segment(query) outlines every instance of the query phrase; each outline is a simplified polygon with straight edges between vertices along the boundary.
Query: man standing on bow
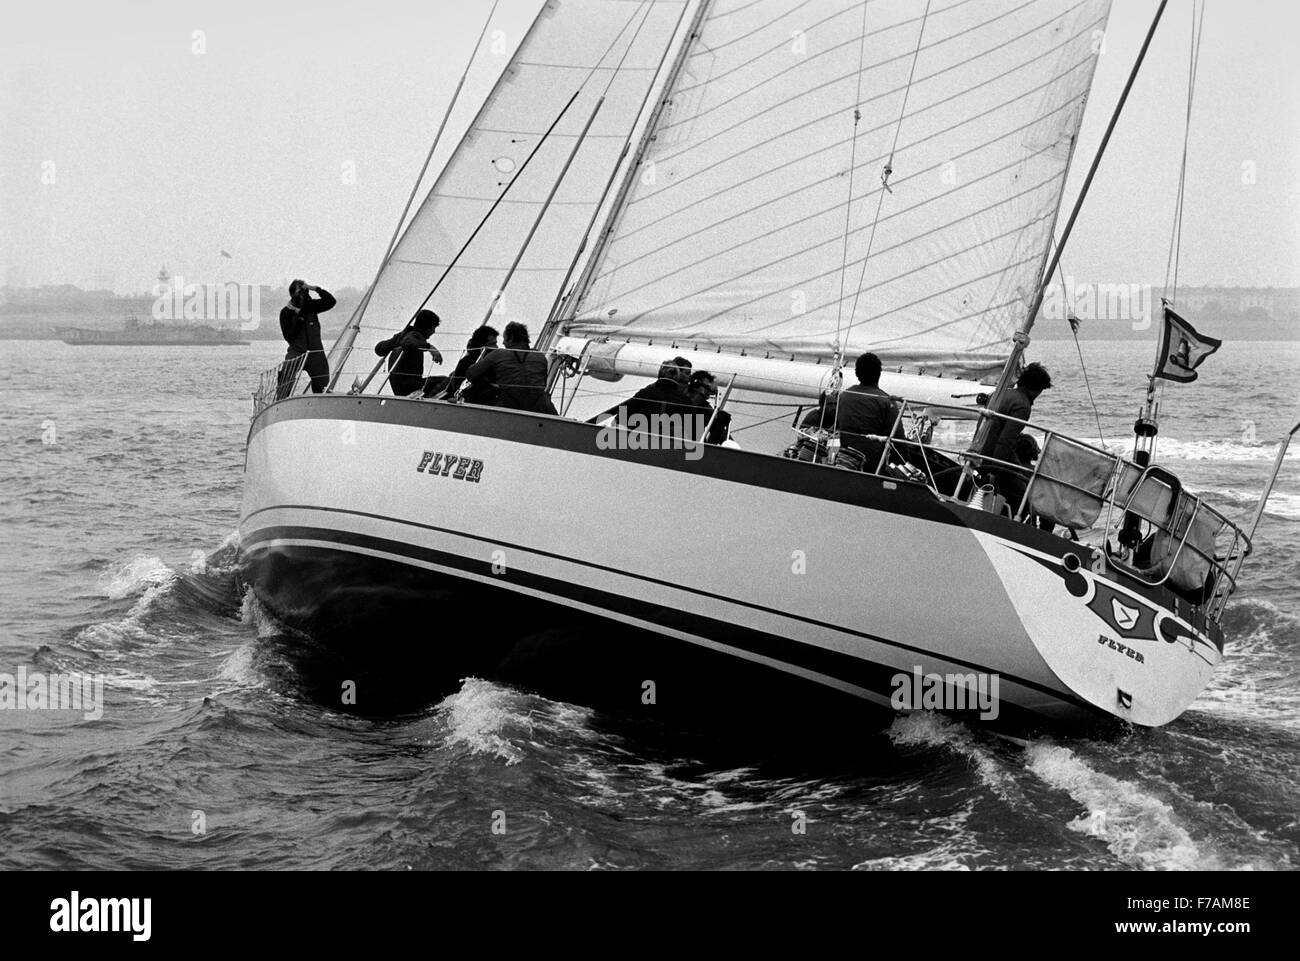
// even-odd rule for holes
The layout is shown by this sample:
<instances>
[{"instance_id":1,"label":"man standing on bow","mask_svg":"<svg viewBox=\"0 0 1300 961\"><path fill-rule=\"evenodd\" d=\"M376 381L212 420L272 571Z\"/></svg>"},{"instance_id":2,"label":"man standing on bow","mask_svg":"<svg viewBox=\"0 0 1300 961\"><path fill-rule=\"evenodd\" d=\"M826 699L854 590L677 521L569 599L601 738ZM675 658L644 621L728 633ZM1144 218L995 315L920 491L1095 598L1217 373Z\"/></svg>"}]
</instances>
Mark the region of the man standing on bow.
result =
<instances>
[{"instance_id":1,"label":"man standing on bow","mask_svg":"<svg viewBox=\"0 0 1300 961\"><path fill-rule=\"evenodd\" d=\"M290 303L281 309L280 316L281 331L288 346L285 359L286 364L305 354L305 361L303 366L311 380L311 388L314 393L322 393L328 384L329 370L322 342L318 315L336 306L336 299L327 291L317 286L307 285L302 279L294 279L289 286ZM282 392L292 389L292 384L282 385ZM316 292L316 300L311 297L311 292Z\"/></svg>"}]
</instances>

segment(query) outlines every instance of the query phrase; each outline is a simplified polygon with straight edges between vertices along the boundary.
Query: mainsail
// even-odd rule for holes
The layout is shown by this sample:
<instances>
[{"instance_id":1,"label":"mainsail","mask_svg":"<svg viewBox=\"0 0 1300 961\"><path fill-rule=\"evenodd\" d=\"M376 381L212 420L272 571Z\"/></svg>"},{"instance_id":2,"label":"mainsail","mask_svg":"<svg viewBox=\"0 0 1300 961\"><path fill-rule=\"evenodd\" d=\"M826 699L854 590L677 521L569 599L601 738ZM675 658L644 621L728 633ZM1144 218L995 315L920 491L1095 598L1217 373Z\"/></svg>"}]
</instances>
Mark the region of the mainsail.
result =
<instances>
[{"instance_id":1,"label":"mainsail","mask_svg":"<svg viewBox=\"0 0 1300 961\"><path fill-rule=\"evenodd\" d=\"M985 374L1002 366L1037 290L1109 11L1109 0L801 0L715 0L695 35L633 182L586 274L567 332L577 336L605 335L822 360L873 350L888 362L959 374Z\"/></svg>"},{"instance_id":2,"label":"mainsail","mask_svg":"<svg viewBox=\"0 0 1300 961\"><path fill-rule=\"evenodd\" d=\"M353 375L367 373L376 362L372 345L403 327L498 199L504 198L427 304L443 319L434 341L453 364L471 331L481 323L601 96L605 100L492 317L495 327L516 319L533 324L534 333L545 319L640 115L689 0L548 0L382 269L365 309L335 347L335 358L348 357L340 387L346 388ZM573 95L580 93L514 185L506 186Z\"/></svg>"}]
</instances>

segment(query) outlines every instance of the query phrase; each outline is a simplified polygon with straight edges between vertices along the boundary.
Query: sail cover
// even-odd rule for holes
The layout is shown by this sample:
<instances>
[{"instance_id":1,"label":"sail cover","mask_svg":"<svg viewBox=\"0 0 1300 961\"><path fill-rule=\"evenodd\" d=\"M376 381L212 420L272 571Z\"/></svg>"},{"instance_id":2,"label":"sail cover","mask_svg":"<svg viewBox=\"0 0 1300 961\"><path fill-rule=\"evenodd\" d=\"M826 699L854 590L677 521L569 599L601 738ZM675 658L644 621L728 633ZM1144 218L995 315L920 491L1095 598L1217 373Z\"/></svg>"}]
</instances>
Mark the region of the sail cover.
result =
<instances>
[{"instance_id":1,"label":"sail cover","mask_svg":"<svg viewBox=\"0 0 1300 961\"><path fill-rule=\"evenodd\" d=\"M636 123L688 4L680 0L547 0L466 134L436 180L380 274L367 307L336 347L336 363L351 337L352 346L339 383L345 390L354 375L366 375L377 363L372 346L404 326L500 196L506 195L427 304L443 321L432 342L443 352L445 373L455 363L471 331L480 324L601 96L605 99L490 322L499 329L512 319L528 323L534 336L546 316ZM523 163L571 97L580 94L525 169ZM523 167L520 177L506 192L507 183Z\"/></svg>"},{"instance_id":2,"label":"sail cover","mask_svg":"<svg viewBox=\"0 0 1300 961\"><path fill-rule=\"evenodd\" d=\"M983 374L1001 367L1033 299L1044 263L1109 10L1108 0L714 0L688 53L635 181L574 313L571 334L606 333L813 359L875 351L887 362L965 374Z\"/></svg>"}]
</instances>

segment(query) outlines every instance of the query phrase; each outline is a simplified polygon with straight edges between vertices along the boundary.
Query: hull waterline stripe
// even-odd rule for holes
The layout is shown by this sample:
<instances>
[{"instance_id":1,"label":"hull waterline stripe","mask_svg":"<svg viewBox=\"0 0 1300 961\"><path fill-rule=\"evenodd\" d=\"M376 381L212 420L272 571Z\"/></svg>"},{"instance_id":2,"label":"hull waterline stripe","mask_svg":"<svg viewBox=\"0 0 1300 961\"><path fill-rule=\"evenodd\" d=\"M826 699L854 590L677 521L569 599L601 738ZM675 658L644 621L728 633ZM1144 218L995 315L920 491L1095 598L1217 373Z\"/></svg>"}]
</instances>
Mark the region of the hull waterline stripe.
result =
<instances>
[{"instance_id":1,"label":"hull waterline stripe","mask_svg":"<svg viewBox=\"0 0 1300 961\"><path fill-rule=\"evenodd\" d=\"M844 674L829 667L858 667L870 663L861 658L794 641L753 629L556 579L516 569L503 576L557 597L574 600L612 611L621 610L650 623L699 622L710 626L709 630L686 630L705 637L730 636L738 632L750 641L726 641L744 649L835 676ZM853 629L683 586L529 548L427 525L357 512L329 508L332 512L359 516L476 540L630 578L716 600L877 643L978 672L991 673L987 667ZM474 561L455 554L364 534L309 527L265 527L249 537L243 550L248 554L258 549L259 544L273 540L310 539L386 552L472 573L485 574L491 571L491 561ZM1063 690L999 671L997 676L1009 682L1094 713L1099 709ZM806 662L810 655L814 661L827 661L828 668Z\"/></svg>"}]
</instances>

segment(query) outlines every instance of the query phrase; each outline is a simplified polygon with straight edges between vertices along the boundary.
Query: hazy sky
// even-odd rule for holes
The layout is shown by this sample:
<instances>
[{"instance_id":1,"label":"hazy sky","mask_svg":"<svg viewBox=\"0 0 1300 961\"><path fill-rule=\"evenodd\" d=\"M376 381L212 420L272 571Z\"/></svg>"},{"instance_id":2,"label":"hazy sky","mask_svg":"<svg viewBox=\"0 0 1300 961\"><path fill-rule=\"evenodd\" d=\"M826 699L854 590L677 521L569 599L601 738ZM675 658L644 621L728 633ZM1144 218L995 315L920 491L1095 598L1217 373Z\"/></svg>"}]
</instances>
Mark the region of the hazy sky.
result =
<instances>
[{"instance_id":1,"label":"hazy sky","mask_svg":"<svg viewBox=\"0 0 1300 961\"><path fill-rule=\"evenodd\" d=\"M490 6L490 0L352 3L293 0L120 0L113 2L5 5L0 27L0 284L66 283L144 292L161 264L188 280L278 283L299 275L327 287L368 284ZM1300 285L1300 57L1295 50L1300 8L1293 0L1208 0L1193 123L1181 279L1184 284ZM1172 0L1064 259L1066 270L1080 280L1129 284L1163 279L1183 133L1191 1ZM1074 196L1157 4L1154 0L1116 0L1066 201ZM444 145L450 150L505 60L488 37ZM493 28L506 31L495 46L512 46L538 7L538 0L501 0Z\"/></svg>"}]
</instances>

